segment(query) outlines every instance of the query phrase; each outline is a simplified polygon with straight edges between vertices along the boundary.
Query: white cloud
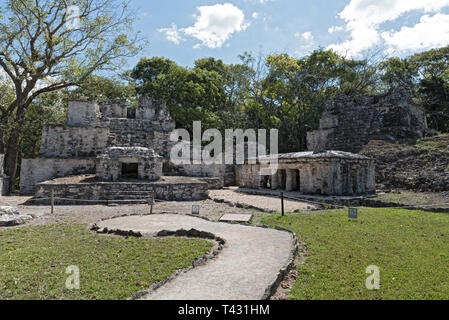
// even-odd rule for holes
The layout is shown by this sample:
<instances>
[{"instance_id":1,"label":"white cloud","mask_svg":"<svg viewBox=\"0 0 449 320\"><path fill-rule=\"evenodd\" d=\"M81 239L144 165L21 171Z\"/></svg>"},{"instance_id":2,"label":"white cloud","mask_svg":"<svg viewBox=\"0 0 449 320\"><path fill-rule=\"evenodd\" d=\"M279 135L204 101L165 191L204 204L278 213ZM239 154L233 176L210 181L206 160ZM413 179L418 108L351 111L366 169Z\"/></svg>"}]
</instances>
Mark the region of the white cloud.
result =
<instances>
[{"instance_id":1,"label":"white cloud","mask_svg":"<svg viewBox=\"0 0 449 320\"><path fill-rule=\"evenodd\" d=\"M310 32L305 32L301 35L303 39L309 41L313 41L314 39L314 37L312 33Z\"/></svg>"},{"instance_id":2,"label":"white cloud","mask_svg":"<svg viewBox=\"0 0 449 320\"><path fill-rule=\"evenodd\" d=\"M254 12L252 15L252 18L256 20L257 18L258 20L259 14L258 12Z\"/></svg>"},{"instance_id":3,"label":"white cloud","mask_svg":"<svg viewBox=\"0 0 449 320\"><path fill-rule=\"evenodd\" d=\"M223 4L218 4L210 6L201 6L196 8L199 10L199 15L196 16L196 23L192 26L181 30L187 35L196 38L201 42L194 47L201 45L210 48L221 48L225 42L230 39L233 34L244 31L250 24L245 22L245 15L239 8L230 3Z\"/></svg>"},{"instance_id":4,"label":"white cloud","mask_svg":"<svg viewBox=\"0 0 449 320\"><path fill-rule=\"evenodd\" d=\"M393 48L400 51L428 49L435 47L441 47L449 44L449 15L443 14L437 14L433 16L425 15L421 18L419 23L412 27L404 27L399 31L382 32L382 36L386 43L391 49Z\"/></svg>"},{"instance_id":5,"label":"white cloud","mask_svg":"<svg viewBox=\"0 0 449 320\"><path fill-rule=\"evenodd\" d=\"M328 33L332 33L330 34L337 32L343 31L344 29L344 27L340 26L333 26L328 29Z\"/></svg>"},{"instance_id":6,"label":"white cloud","mask_svg":"<svg viewBox=\"0 0 449 320\"><path fill-rule=\"evenodd\" d=\"M443 8L449 5L449 0L351 0L349 4L339 13L339 17L346 22L346 28L350 33L351 39L339 44L334 44L328 47L340 52L349 52L350 55L357 55L379 43L382 39L379 29L383 23L396 20L401 16L412 11L421 10L427 13L434 13L438 12Z\"/></svg>"},{"instance_id":7,"label":"white cloud","mask_svg":"<svg viewBox=\"0 0 449 320\"><path fill-rule=\"evenodd\" d=\"M172 42L176 44L179 44L180 42L186 40L180 35L180 31L178 28L176 24L172 24L172 26L168 28L162 28L157 30L161 33L164 33L167 40Z\"/></svg>"}]
</instances>

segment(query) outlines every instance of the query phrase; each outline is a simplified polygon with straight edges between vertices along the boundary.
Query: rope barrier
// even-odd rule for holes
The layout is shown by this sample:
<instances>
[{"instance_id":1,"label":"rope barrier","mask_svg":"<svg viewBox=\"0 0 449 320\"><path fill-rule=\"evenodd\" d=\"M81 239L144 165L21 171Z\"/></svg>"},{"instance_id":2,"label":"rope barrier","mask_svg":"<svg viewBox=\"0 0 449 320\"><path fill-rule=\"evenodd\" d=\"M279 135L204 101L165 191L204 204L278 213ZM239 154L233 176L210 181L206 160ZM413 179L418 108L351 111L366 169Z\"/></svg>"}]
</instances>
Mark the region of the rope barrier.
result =
<instances>
[{"instance_id":1,"label":"rope barrier","mask_svg":"<svg viewBox=\"0 0 449 320\"><path fill-rule=\"evenodd\" d=\"M54 200L62 200L78 202L86 202L99 203L99 202L103 203L107 203L116 201L125 202L130 202L137 201L142 202L146 201L147 202L151 202L151 199L123 199L117 200L119 199L109 200L96 200L82 199L62 198L58 197L54 197ZM51 198L35 198L34 200L38 201L51 200ZM161 200L155 199L154 203L155 202L164 202Z\"/></svg>"},{"instance_id":2,"label":"rope barrier","mask_svg":"<svg viewBox=\"0 0 449 320\"><path fill-rule=\"evenodd\" d=\"M127 202L145 202L149 203L164 202L163 200L155 199L154 198L154 202L150 201L153 199L124 199L116 200L118 199L104 200L100 200L78 199L57 197L53 197L54 200L58 200L78 202L99 203ZM381 209L396 209L419 208L428 208L435 207L439 209L449 209L449 204L449 203L434 203L436 204L418 205L404 205L400 206L378 207L370 207L368 208ZM312 204L325 205L333 207L339 209L346 209L351 206L347 206L329 203L324 201L319 201L293 197L291 196L286 196L285 193L283 198L296 201L307 202ZM51 198L35 198L34 200L38 201L42 201L51 200ZM273 196L281 198L280 195L267 194L267 196ZM444 208L440 206L448 206Z\"/></svg>"},{"instance_id":3,"label":"rope barrier","mask_svg":"<svg viewBox=\"0 0 449 320\"><path fill-rule=\"evenodd\" d=\"M425 208L445 205L449 206L449 203L438 203L440 204L419 205L405 205L394 207L396 206L386 207L373 207L371 208L380 209L395 209L416 208ZM312 203L324 205L328 205L344 209L349 208L349 206L345 206L323 202L314 201L306 199L300 198L296 198L284 195L285 198L297 201L306 201ZM447 208L443 208L445 209L449 209L449 207Z\"/></svg>"}]
</instances>

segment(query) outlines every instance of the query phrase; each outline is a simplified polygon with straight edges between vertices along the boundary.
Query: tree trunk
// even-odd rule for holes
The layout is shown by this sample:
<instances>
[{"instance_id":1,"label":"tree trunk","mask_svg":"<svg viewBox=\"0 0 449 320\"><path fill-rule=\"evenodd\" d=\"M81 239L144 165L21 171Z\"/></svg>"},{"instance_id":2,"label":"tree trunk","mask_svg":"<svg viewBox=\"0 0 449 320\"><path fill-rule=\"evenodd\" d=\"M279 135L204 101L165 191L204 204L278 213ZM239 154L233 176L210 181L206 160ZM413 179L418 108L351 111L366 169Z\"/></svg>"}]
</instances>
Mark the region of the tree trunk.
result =
<instances>
[{"instance_id":1,"label":"tree trunk","mask_svg":"<svg viewBox=\"0 0 449 320\"><path fill-rule=\"evenodd\" d=\"M5 138L4 131L7 126L8 119L3 112L2 115L0 118L0 153L3 154L5 153ZM5 164L1 163L0 165L2 166Z\"/></svg>"},{"instance_id":2,"label":"tree trunk","mask_svg":"<svg viewBox=\"0 0 449 320\"><path fill-rule=\"evenodd\" d=\"M5 149L4 146L4 134L2 129L0 127L0 154L3 154ZM0 165L4 165L2 164L0 164Z\"/></svg>"},{"instance_id":3,"label":"tree trunk","mask_svg":"<svg viewBox=\"0 0 449 320\"><path fill-rule=\"evenodd\" d=\"M17 172L17 167L19 148L18 144L19 140L19 135L17 130L15 130L11 133L11 137L9 138L8 145L5 157L5 166L7 170L7 173L10 178L9 183L9 191L14 193L15 189L15 185Z\"/></svg>"},{"instance_id":4,"label":"tree trunk","mask_svg":"<svg viewBox=\"0 0 449 320\"><path fill-rule=\"evenodd\" d=\"M25 118L26 106L24 105L19 105L16 115L16 126L14 130L12 130L11 134L8 140L7 145L5 157L5 167L10 178L9 185L9 192L15 192L18 161L19 149L19 143L20 133L23 127L24 122Z\"/></svg>"}]
</instances>

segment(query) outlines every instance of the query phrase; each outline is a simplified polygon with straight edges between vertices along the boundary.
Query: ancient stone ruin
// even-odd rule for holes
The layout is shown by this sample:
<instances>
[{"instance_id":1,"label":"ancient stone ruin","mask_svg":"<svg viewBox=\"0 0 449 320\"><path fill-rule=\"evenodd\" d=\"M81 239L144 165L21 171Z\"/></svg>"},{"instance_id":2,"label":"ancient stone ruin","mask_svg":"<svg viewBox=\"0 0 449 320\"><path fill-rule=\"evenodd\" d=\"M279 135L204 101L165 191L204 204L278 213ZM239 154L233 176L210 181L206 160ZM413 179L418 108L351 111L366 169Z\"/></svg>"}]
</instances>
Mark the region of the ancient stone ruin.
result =
<instances>
[{"instance_id":1,"label":"ancient stone ruin","mask_svg":"<svg viewBox=\"0 0 449 320\"><path fill-rule=\"evenodd\" d=\"M277 170L270 175L263 172L269 172L268 168L273 165L273 160L274 156L268 156L258 160L255 164L247 163L240 168L238 178L241 187L260 189L264 188L275 189L281 189L287 191L298 191L303 194L331 195L348 196L368 194L375 193L376 189L375 180L375 169L374 160L360 155L338 151L329 151L321 153L305 152L276 155L278 159Z\"/></svg>"},{"instance_id":2,"label":"ancient stone ruin","mask_svg":"<svg viewBox=\"0 0 449 320\"><path fill-rule=\"evenodd\" d=\"M263 172L271 159L261 157L255 164L247 163L243 165L208 164L192 162L175 166L170 160L170 152L174 143L170 139L174 129L174 122L169 113L164 102L141 97L137 108L128 107L123 99L101 105L80 101L70 101L68 111L66 125L48 125L43 130L40 152L40 157L36 159L26 159L22 160L20 189L22 194L33 194L38 199L48 199L52 193L59 201L79 203L93 203L97 201L148 201L154 194L157 199L174 201L183 200L199 200L208 198L208 190L237 184L242 187L280 189L308 194L337 195L357 195L375 192L374 173L374 162L369 158L344 152L332 151L317 153L312 152L285 154L278 155L278 171L267 175ZM192 160L196 154L202 153L191 152Z\"/></svg>"},{"instance_id":3,"label":"ancient stone ruin","mask_svg":"<svg viewBox=\"0 0 449 320\"><path fill-rule=\"evenodd\" d=\"M171 200L198 200L207 198L209 187L219 185L223 178L217 175L202 177L200 172L196 178L186 176L177 176L172 166L168 165L171 145L170 136L174 129L174 123L164 103L142 97L137 108L127 107L125 101L119 100L101 105L79 101L70 101L69 105L66 125L49 125L44 128L39 159L24 159L22 163L20 188L22 194L34 194L39 198L48 198L52 190L58 199L81 199L86 201L105 200L135 200L151 199L153 191L158 199ZM175 168L180 172L184 168Z\"/></svg>"},{"instance_id":4,"label":"ancient stone ruin","mask_svg":"<svg viewBox=\"0 0 449 320\"><path fill-rule=\"evenodd\" d=\"M338 95L334 100L328 102L325 107L325 111L320 121L320 128L316 131L309 132L307 137L308 149L312 151L338 150L357 153L371 140L388 140L415 139L422 138L426 133L428 129L425 110L414 103L404 90L397 89L380 96L363 96L352 98L342 94Z\"/></svg>"}]
</instances>

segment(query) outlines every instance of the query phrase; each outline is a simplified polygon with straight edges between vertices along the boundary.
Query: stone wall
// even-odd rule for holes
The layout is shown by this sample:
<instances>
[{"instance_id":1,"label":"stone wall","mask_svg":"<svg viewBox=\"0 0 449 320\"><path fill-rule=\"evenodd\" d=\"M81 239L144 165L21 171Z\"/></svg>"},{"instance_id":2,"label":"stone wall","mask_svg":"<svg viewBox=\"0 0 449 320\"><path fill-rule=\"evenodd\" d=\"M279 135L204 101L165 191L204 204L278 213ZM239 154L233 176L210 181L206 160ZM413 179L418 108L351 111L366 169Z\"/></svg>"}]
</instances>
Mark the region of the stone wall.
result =
<instances>
[{"instance_id":1,"label":"stone wall","mask_svg":"<svg viewBox=\"0 0 449 320\"><path fill-rule=\"evenodd\" d=\"M272 176L265 176L261 175L261 168L268 168L268 164L261 163L255 164L247 164L238 167L238 180L239 186L243 187L259 189L269 187L272 189L283 189L287 191L297 191L303 194L336 195L358 195L375 193L376 189L375 180L375 169L374 160L358 155L352 155L345 153L344 156L333 156L333 154L343 154L340 152L329 152L321 154L304 153L280 155L279 163L277 173Z\"/></svg>"},{"instance_id":2,"label":"stone wall","mask_svg":"<svg viewBox=\"0 0 449 320\"><path fill-rule=\"evenodd\" d=\"M235 186L235 174L233 165L227 165L213 164L209 165L205 164L189 164L175 165L171 164L169 171L165 174L174 176L177 175L195 177L202 177L207 178L218 177L222 179L224 186Z\"/></svg>"},{"instance_id":3,"label":"stone wall","mask_svg":"<svg viewBox=\"0 0 449 320\"><path fill-rule=\"evenodd\" d=\"M114 147L108 149L107 153L97 158L96 167L96 174L97 178L106 181L116 181L120 179L128 179L122 176L122 165L127 164L135 164L137 167L137 175L136 179L154 181L159 180L162 175L163 165L163 159L159 156L151 149L139 147Z\"/></svg>"},{"instance_id":4,"label":"stone wall","mask_svg":"<svg viewBox=\"0 0 449 320\"><path fill-rule=\"evenodd\" d=\"M69 101L68 109L67 114L67 126L86 126L99 120L100 114L100 108L98 104L90 102L78 101Z\"/></svg>"},{"instance_id":5,"label":"stone wall","mask_svg":"<svg viewBox=\"0 0 449 320\"><path fill-rule=\"evenodd\" d=\"M309 151L338 150L353 152L358 152L371 140L386 140L417 139L423 137L428 129L424 109L414 104L408 95L402 89L396 89L384 95L374 96L363 96L352 98L342 94L326 104L325 111L320 121L320 128L316 131L309 132L307 138Z\"/></svg>"},{"instance_id":6,"label":"stone wall","mask_svg":"<svg viewBox=\"0 0 449 320\"><path fill-rule=\"evenodd\" d=\"M160 155L165 157L169 156L170 150L172 144L169 139L171 133L174 128L174 123L168 124L155 123L151 120L123 119L112 119L112 118L107 121L106 127L110 129L110 137L109 146L125 147L134 147L132 146L150 148Z\"/></svg>"},{"instance_id":7,"label":"stone wall","mask_svg":"<svg viewBox=\"0 0 449 320\"><path fill-rule=\"evenodd\" d=\"M22 162L21 169L20 190L21 194L35 194L35 184L59 177L84 174L91 174L95 173L96 158L39 158L37 159L23 159Z\"/></svg>"},{"instance_id":8,"label":"stone wall","mask_svg":"<svg viewBox=\"0 0 449 320\"><path fill-rule=\"evenodd\" d=\"M122 99L118 100L113 100L102 105L100 107L102 118L128 118L128 108L126 105L126 100Z\"/></svg>"},{"instance_id":9,"label":"stone wall","mask_svg":"<svg viewBox=\"0 0 449 320\"><path fill-rule=\"evenodd\" d=\"M152 182L122 182L119 184L112 182L68 183L60 183L52 181L41 183L36 186L36 198L49 198L51 190L54 190L55 197L57 202L61 203L61 199L68 199L65 202L81 205L82 201L70 201L70 199L77 199L87 201L112 201L139 200L151 199L154 190L156 199L170 201L193 201L204 200L208 198L208 184L193 178L185 178L175 182L165 178L164 181Z\"/></svg>"},{"instance_id":10,"label":"stone wall","mask_svg":"<svg viewBox=\"0 0 449 320\"><path fill-rule=\"evenodd\" d=\"M110 101L100 106L94 103L75 101L69 102L69 107L66 126L50 125L44 128L41 142L40 159L26 159L22 160L21 177L21 194L33 194L36 184L53 179L66 176L98 173L98 177L107 180L115 180L119 178L121 164L127 161L131 163L139 163L138 170L138 177L145 180L157 180L162 174L192 177L205 178L204 183L212 188L218 188L224 185L235 185L234 171L233 166L217 165L185 165L176 167L169 164L170 151L175 142L170 142L170 136L174 129L175 125L164 102L141 97L137 108L127 107L125 100ZM156 154L166 158L160 161L128 157L122 161L111 162L94 159L105 154L110 147L127 148L152 148ZM175 187L167 187L168 193L173 191Z\"/></svg>"},{"instance_id":11,"label":"stone wall","mask_svg":"<svg viewBox=\"0 0 449 320\"><path fill-rule=\"evenodd\" d=\"M233 164L229 165L225 164L225 156L223 156L222 164L204 164L201 157L203 151L203 147L194 150L196 147L189 143L186 142L186 147L190 149L190 155L185 161L189 163L179 164L175 164L169 160L165 162L164 174L170 176L184 176L208 178L214 177L219 178L223 181L223 186L236 186L235 167ZM196 162L200 162L200 164L193 164Z\"/></svg>"},{"instance_id":12,"label":"stone wall","mask_svg":"<svg viewBox=\"0 0 449 320\"><path fill-rule=\"evenodd\" d=\"M71 126L49 125L44 127L42 137L40 151L40 156L48 158L56 157L61 158L88 157L94 157L104 152L108 145L109 133L109 129L105 128L90 126Z\"/></svg>"}]
</instances>

